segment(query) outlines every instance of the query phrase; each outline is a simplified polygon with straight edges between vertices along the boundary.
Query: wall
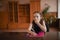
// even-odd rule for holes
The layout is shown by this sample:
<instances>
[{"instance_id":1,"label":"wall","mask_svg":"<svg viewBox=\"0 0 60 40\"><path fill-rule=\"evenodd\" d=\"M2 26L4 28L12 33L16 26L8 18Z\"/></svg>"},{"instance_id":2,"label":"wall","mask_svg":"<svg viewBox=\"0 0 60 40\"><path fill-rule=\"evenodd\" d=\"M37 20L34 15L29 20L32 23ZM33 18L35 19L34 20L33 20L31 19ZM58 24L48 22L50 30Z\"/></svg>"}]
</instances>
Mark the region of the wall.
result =
<instances>
[{"instance_id":1,"label":"wall","mask_svg":"<svg viewBox=\"0 0 60 40\"><path fill-rule=\"evenodd\" d=\"M30 3L30 0L19 0L19 4L25 4Z\"/></svg>"},{"instance_id":2,"label":"wall","mask_svg":"<svg viewBox=\"0 0 60 40\"><path fill-rule=\"evenodd\" d=\"M60 20L60 0L58 0L58 17Z\"/></svg>"},{"instance_id":3,"label":"wall","mask_svg":"<svg viewBox=\"0 0 60 40\"><path fill-rule=\"evenodd\" d=\"M49 6L50 4L50 8L48 12L57 12L57 0L41 0L41 10L42 10L46 7L45 4L46 2Z\"/></svg>"},{"instance_id":4,"label":"wall","mask_svg":"<svg viewBox=\"0 0 60 40\"><path fill-rule=\"evenodd\" d=\"M60 31L59 33L58 37L59 35L58 39L60 40Z\"/></svg>"},{"instance_id":5,"label":"wall","mask_svg":"<svg viewBox=\"0 0 60 40\"><path fill-rule=\"evenodd\" d=\"M48 12L57 12L57 0L41 0L40 4L41 2L41 9L42 11L45 7L45 3L46 3L51 6L50 7L50 8ZM18 0L19 1L19 4L25 4L30 3L31 0ZM16 0L14 0L16 1L18 1Z\"/></svg>"},{"instance_id":6,"label":"wall","mask_svg":"<svg viewBox=\"0 0 60 40\"><path fill-rule=\"evenodd\" d=\"M45 3L46 3L51 6L50 7L50 8L48 12L57 12L57 0L41 0L40 4L41 2L41 9L42 11L45 7ZM26 4L30 3L31 0L19 0L19 4Z\"/></svg>"}]
</instances>

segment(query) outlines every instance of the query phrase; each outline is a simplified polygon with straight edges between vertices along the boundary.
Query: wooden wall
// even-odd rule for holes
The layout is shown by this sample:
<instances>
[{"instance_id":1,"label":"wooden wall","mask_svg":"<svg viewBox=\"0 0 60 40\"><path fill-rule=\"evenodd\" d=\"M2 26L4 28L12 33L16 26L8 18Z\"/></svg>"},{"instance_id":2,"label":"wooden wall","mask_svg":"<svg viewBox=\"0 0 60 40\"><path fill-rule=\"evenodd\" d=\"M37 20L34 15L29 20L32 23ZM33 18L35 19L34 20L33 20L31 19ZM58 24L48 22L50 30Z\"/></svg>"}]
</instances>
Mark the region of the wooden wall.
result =
<instances>
[{"instance_id":1,"label":"wooden wall","mask_svg":"<svg viewBox=\"0 0 60 40\"><path fill-rule=\"evenodd\" d=\"M33 12L38 11L40 11L40 0L31 0L30 3L30 22L32 22L33 16Z\"/></svg>"},{"instance_id":2,"label":"wooden wall","mask_svg":"<svg viewBox=\"0 0 60 40\"><path fill-rule=\"evenodd\" d=\"M8 19L8 3L7 5L8 2L4 0L3 2L2 0L2 6L0 10L0 29L4 29L2 30L7 29Z\"/></svg>"}]
</instances>

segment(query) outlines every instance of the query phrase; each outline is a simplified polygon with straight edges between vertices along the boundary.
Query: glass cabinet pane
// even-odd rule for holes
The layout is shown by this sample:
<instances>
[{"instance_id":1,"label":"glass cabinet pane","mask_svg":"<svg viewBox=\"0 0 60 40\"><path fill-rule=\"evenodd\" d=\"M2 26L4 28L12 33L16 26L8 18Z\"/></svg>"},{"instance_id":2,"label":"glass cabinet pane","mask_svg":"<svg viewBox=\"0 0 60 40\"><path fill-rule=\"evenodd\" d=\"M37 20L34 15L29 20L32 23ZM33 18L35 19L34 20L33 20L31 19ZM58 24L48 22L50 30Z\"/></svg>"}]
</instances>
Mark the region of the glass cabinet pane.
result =
<instances>
[{"instance_id":1,"label":"glass cabinet pane","mask_svg":"<svg viewBox=\"0 0 60 40\"><path fill-rule=\"evenodd\" d=\"M15 22L18 22L18 3L16 2L14 2L14 18Z\"/></svg>"},{"instance_id":2,"label":"glass cabinet pane","mask_svg":"<svg viewBox=\"0 0 60 40\"><path fill-rule=\"evenodd\" d=\"M30 8L29 4L23 4L19 5L19 22L22 23L29 23L30 21Z\"/></svg>"},{"instance_id":3,"label":"glass cabinet pane","mask_svg":"<svg viewBox=\"0 0 60 40\"><path fill-rule=\"evenodd\" d=\"M9 21L12 22L13 22L13 6L12 2L9 1L8 4L9 2Z\"/></svg>"}]
</instances>

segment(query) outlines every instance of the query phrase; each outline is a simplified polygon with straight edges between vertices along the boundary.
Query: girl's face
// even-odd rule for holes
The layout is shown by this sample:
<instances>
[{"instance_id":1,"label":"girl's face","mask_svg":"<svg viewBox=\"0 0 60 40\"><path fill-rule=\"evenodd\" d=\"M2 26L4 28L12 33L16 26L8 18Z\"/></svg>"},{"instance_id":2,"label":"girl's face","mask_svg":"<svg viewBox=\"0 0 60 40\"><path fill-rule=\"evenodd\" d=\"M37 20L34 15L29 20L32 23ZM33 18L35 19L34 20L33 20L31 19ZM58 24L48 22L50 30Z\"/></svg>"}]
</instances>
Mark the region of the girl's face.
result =
<instances>
[{"instance_id":1,"label":"girl's face","mask_svg":"<svg viewBox=\"0 0 60 40\"><path fill-rule=\"evenodd\" d=\"M33 19L34 17L34 20L40 21L41 19L41 15L39 13L35 13Z\"/></svg>"}]
</instances>

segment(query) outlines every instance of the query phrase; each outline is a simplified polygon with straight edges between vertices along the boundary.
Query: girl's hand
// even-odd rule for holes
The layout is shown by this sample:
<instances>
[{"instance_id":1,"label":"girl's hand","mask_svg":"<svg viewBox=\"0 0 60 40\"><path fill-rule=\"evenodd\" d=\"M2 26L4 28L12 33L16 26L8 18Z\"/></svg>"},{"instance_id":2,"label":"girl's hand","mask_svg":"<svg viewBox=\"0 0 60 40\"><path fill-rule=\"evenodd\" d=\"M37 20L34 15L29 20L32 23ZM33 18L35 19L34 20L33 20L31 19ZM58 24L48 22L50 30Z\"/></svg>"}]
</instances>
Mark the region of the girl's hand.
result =
<instances>
[{"instance_id":1,"label":"girl's hand","mask_svg":"<svg viewBox=\"0 0 60 40\"><path fill-rule=\"evenodd\" d=\"M34 20L37 25L38 23L40 22L36 19Z\"/></svg>"}]
</instances>

